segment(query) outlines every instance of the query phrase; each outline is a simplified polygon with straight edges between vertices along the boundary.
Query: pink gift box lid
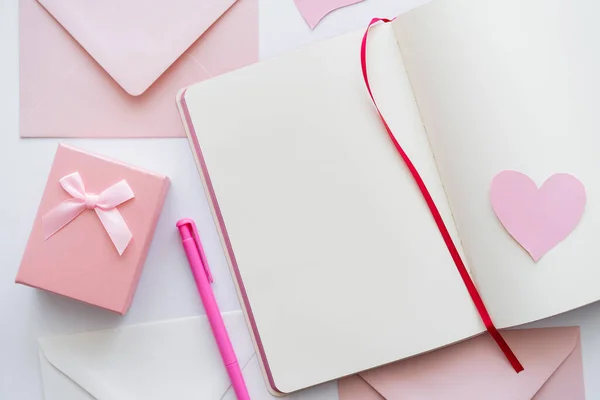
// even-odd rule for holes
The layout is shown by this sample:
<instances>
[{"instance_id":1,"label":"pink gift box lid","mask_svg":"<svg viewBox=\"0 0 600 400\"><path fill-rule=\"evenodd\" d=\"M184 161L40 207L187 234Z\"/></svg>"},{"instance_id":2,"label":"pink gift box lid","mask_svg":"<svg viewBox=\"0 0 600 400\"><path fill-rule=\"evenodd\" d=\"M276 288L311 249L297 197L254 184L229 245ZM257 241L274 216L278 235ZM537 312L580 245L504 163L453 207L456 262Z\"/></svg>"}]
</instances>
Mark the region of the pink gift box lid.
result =
<instances>
[{"instance_id":1,"label":"pink gift box lid","mask_svg":"<svg viewBox=\"0 0 600 400\"><path fill-rule=\"evenodd\" d=\"M123 314L129 309L168 188L169 182L166 176L156 174L61 144L58 148L16 279L17 283L43 289ZM82 179L87 193L99 193L121 180L126 180L136 197L117 206L133 237L121 256L116 249L94 210L86 210L52 236L45 240L42 225L42 216L62 202L72 197L64 190L59 182L61 178L78 171Z\"/></svg>"}]
</instances>

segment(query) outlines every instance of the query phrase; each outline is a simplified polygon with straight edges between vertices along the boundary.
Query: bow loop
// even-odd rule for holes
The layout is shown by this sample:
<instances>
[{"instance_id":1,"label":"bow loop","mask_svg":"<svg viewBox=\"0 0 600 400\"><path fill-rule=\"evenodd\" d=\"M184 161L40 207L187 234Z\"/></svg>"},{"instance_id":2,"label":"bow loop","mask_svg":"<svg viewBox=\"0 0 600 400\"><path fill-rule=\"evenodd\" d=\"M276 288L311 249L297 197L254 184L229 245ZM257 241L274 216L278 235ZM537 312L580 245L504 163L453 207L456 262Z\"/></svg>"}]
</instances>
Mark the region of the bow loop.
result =
<instances>
[{"instance_id":1,"label":"bow loop","mask_svg":"<svg viewBox=\"0 0 600 400\"><path fill-rule=\"evenodd\" d=\"M134 198L134 194L130 187L124 179L111 186L103 191L98 197L96 202L96 206L105 209L110 209L116 207L121 204L133 198Z\"/></svg>"},{"instance_id":2,"label":"bow loop","mask_svg":"<svg viewBox=\"0 0 600 400\"><path fill-rule=\"evenodd\" d=\"M78 172L76 172L65 176L60 179L60 183L64 190L68 193L74 198L82 200L86 199L85 198L85 187L81 178Z\"/></svg>"},{"instance_id":3,"label":"bow loop","mask_svg":"<svg viewBox=\"0 0 600 400\"><path fill-rule=\"evenodd\" d=\"M125 180L120 181L104 190L99 194L87 193L82 179L77 171L60 179L60 183L63 189L73 197L64 201L42 216L42 222L45 239L48 239L86 210L94 210L119 254L122 255L132 238L132 234L122 216L116 207L134 197L133 191Z\"/></svg>"}]
</instances>

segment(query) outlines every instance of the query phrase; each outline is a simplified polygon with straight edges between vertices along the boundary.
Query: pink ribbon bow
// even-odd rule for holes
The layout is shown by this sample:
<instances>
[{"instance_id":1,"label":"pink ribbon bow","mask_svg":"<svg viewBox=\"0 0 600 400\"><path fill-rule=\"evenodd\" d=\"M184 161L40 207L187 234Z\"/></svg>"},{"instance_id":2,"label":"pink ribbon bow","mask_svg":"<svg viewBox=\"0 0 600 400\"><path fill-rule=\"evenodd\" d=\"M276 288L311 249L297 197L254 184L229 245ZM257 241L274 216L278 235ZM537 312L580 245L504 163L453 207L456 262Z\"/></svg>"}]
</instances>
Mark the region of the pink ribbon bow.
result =
<instances>
[{"instance_id":1,"label":"pink ribbon bow","mask_svg":"<svg viewBox=\"0 0 600 400\"><path fill-rule=\"evenodd\" d=\"M115 207L135 197L133 191L125 180L116 183L98 194L86 193L82 179L77 171L60 179L60 183L64 190L70 194L73 198L64 201L48 212L42 218L42 223L45 239L48 239L86 210L94 210L113 243L119 254L122 255L132 238L132 234L122 216Z\"/></svg>"}]
</instances>

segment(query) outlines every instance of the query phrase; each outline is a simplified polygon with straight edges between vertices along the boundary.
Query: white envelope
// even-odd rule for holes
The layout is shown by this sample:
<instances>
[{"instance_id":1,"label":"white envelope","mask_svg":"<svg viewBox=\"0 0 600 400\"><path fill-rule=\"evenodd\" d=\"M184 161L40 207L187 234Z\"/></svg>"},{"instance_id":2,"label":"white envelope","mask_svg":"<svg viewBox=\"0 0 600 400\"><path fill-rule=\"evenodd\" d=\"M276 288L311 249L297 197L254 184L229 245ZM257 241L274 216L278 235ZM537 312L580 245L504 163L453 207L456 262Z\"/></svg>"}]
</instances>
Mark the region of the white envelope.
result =
<instances>
[{"instance_id":1,"label":"white envelope","mask_svg":"<svg viewBox=\"0 0 600 400\"><path fill-rule=\"evenodd\" d=\"M40 339L39 350L44 394L46 400L169 400L232 400L236 400L206 316L129 326L122 328ZM252 400L269 400L274 398L268 391L263 381L259 365L242 312L236 311L222 314L245 379ZM337 385L333 383L295 394L291 398L298 400L303 399L338 400Z\"/></svg>"}]
</instances>

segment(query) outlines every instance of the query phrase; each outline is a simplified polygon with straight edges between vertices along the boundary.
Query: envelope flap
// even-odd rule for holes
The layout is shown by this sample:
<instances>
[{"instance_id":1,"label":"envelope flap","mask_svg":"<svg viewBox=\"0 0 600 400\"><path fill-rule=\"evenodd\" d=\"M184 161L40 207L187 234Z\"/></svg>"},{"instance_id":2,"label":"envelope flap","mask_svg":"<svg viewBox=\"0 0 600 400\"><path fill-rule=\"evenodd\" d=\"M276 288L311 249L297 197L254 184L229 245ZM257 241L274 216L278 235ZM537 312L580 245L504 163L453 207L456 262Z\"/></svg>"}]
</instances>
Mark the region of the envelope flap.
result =
<instances>
[{"instance_id":1,"label":"envelope flap","mask_svg":"<svg viewBox=\"0 0 600 400\"><path fill-rule=\"evenodd\" d=\"M365 380L358 375L351 375L338 380L338 391L340 400L385 400L385 398L375 389L365 382Z\"/></svg>"},{"instance_id":2,"label":"envelope flap","mask_svg":"<svg viewBox=\"0 0 600 400\"><path fill-rule=\"evenodd\" d=\"M98 400L109 400L185 398L221 398L226 392L230 383L212 334L207 318L203 316L178 320L138 325L117 329L85 333L52 338L40 339L40 351L49 363ZM241 366L249 362L253 354L253 346L241 311L222 314Z\"/></svg>"},{"instance_id":3,"label":"envelope flap","mask_svg":"<svg viewBox=\"0 0 600 400\"><path fill-rule=\"evenodd\" d=\"M156 80L215 22L234 4L236 0L173 0L168 2L156 0L103 0L37 0L103 68L125 91L134 96L142 94Z\"/></svg>"},{"instance_id":4,"label":"envelope flap","mask_svg":"<svg viewBox=\"0 0 600 400\"><path fill-rule=\"evenodd\" d=\"M525 367L523 372L516 374L499 351L489 335L484 335L423 355L359 374L366 382L388 400L432 398L491 399L531 399L571 353L579 340L579 328L575 327L517 330L503 332L503 336Z\"/></svg>"}]
</instances>

